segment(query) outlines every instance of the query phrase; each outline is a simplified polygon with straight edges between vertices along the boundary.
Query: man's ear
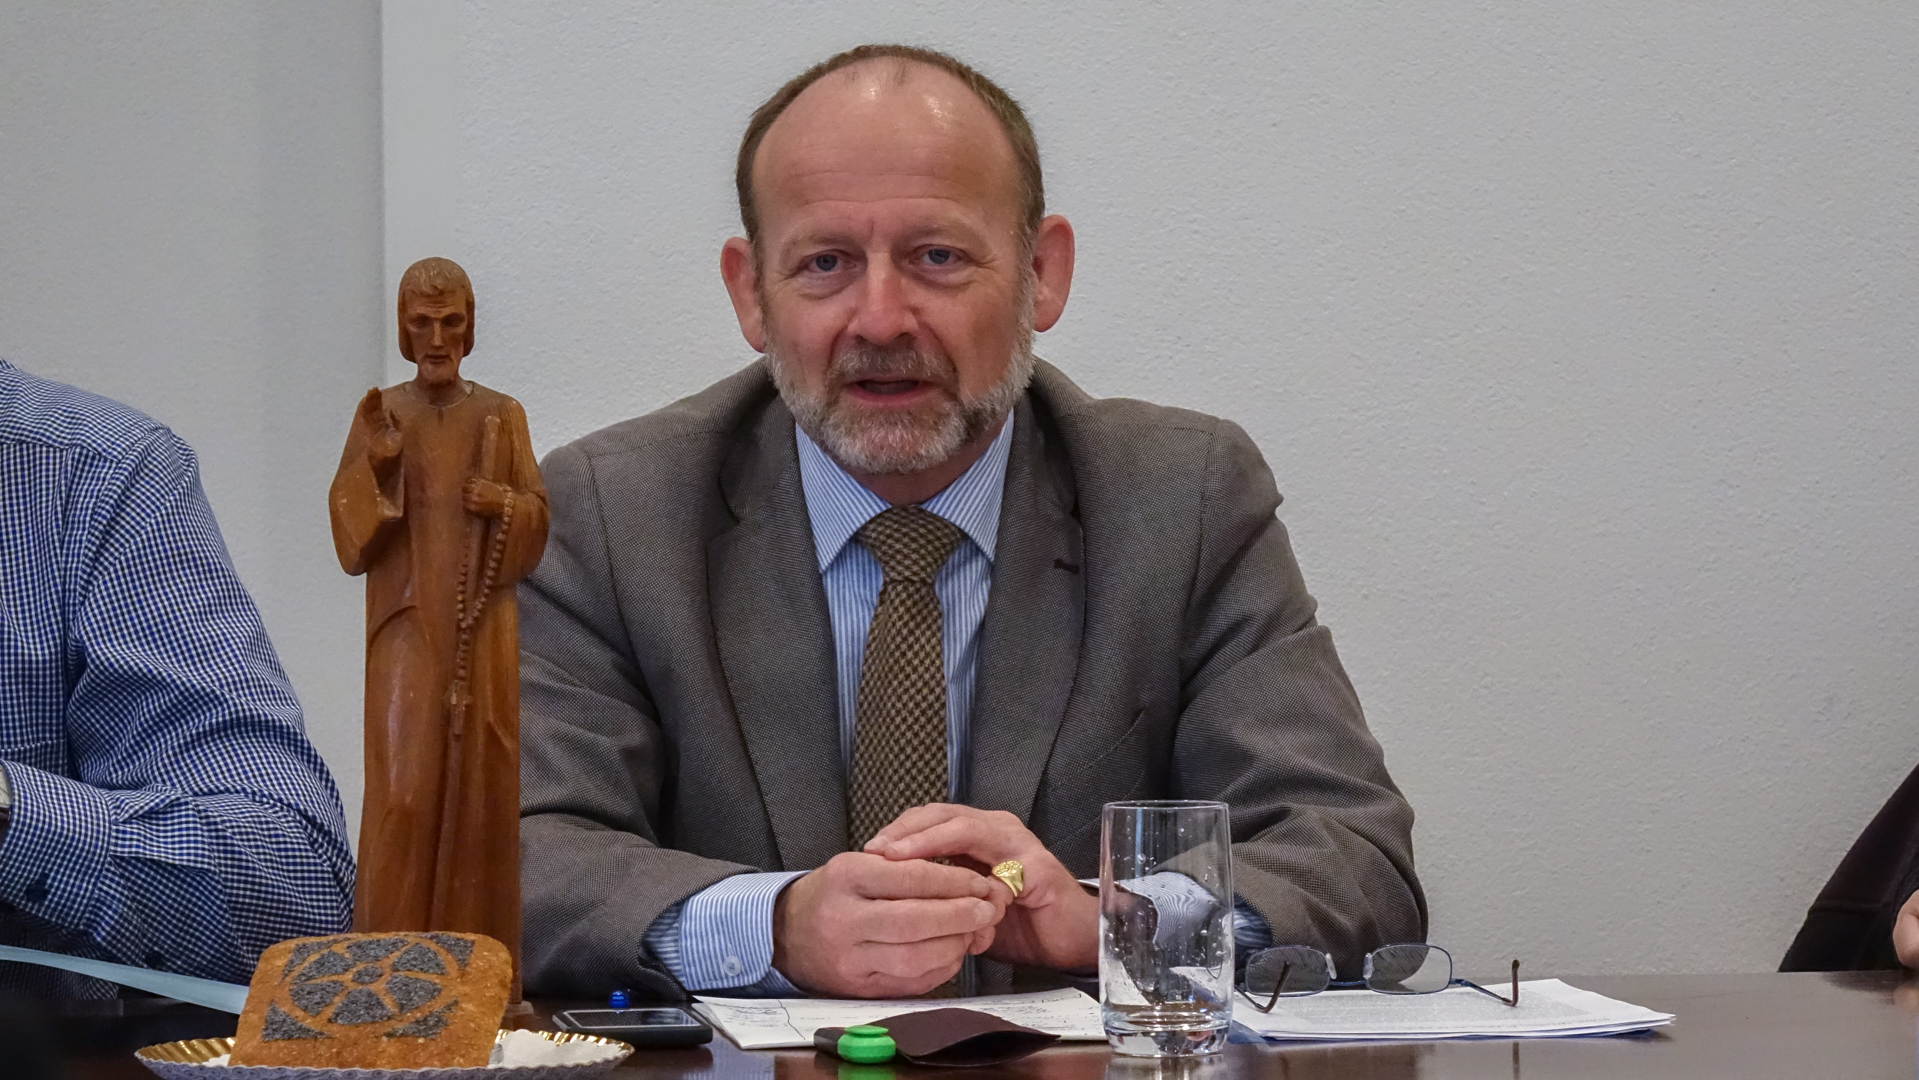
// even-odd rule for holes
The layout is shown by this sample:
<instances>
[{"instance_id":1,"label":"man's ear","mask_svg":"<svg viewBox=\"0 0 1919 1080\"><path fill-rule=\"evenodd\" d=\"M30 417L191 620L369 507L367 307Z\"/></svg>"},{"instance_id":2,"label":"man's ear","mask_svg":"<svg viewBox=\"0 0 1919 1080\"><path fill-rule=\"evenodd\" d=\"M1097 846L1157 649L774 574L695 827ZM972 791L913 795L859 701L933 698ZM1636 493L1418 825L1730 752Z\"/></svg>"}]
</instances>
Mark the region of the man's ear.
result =
<instances>
[{"instance_id":1,"label":"man's ear","mask_svg":"<svg viewBox=\"0 0 1919 1080\"><path fill-rule=\"evenodd\" d=\"M1032 257L1036 281L1034 301L1034 330L1043 332L1055 325L1063 313L1070 290L1075 258L1075 242L1072 228L1065 217L1052 215L1043 219L1036 233Z\"/></svg>"},{"instance_id":2,"label":"man's ear","mask_svg":"<svg viewBox=\"0 0 1919 1080\"><path fill-rule=\"evenodd\" d=\"M751 244L745 238L733 237L723 245L720 262L722 277L730 296L743 337L756 352L765 353L764 313L760 304L756 262Z\"/></svg>"}]
</instances>

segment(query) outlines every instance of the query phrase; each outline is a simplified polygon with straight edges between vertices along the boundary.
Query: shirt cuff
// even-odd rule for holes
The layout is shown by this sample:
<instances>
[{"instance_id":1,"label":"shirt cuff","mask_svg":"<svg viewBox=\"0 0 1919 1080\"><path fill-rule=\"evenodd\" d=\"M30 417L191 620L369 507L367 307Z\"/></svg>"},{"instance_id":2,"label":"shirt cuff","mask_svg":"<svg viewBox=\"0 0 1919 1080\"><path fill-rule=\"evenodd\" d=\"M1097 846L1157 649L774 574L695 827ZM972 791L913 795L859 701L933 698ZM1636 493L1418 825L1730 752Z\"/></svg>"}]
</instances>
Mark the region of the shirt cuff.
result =
<instances>
[{"instance_id":1,"label":"shirt cuff","mask_svg":"<svg viewBox=\"0 0 1919 1080\"><path fill-rule=\"evenodd\" d=\"M1143 877L1115 882L1117 886L1150 902L1156 911L1155 944L1163 947L1172 942L1187 939L1220 906L1219 899L1209 890L1183 873L1162 872Z\"/></svg>"},{"instance_id":2,"label":"shirt cuff","mask_svg":"<svg viewBox=\"0 0 1919 1080\"><path fill-rule=\"evenodd\" d=\"M1237 899L1233 911L1233 930L1237 952L1242 958L1255 951L1271 947L1273 943L1270 927L1261 914L1243 899Z\"/></svg>"},{"instance_id":3,"label":"shirt cuff","mask_svg":"<svg viewBox=\"0 0 1919 1080\"><path fill-rule=\"evenodd\" d=\"M688 991L741 990L774 995L790 995L799 992L772 967L772 913L781 890L804 872L741 873L724 879L677 903L657 917L644 936L644 944Z\"/></svg>"},{"instance_id":4,"label":"shirt cuff","mask_svg":"<svg viewBox=\"0 0 1919 1080\"><path fill-rule=\"evenodd\" d=\"M1157 925L1166 937L1187 934L1216 907L1217 902L1212 893L1183 873L1163 872L1145 877L1116 883L1127 890L1152 902L1157 912ZM1263 917L1243 899L1235 898L1231 917L1236 949L1243 955L1272 945L1271 931ZM1097 887L1097 879L1090 879L1087 883Z\"/></svg>"},{"instance_id":5,"label":"shirt cuff","mask_svg":"<svg viewBox=\"0 0 1919 1080\"><path fill-rule=\"evenodd\" d=\"M0 838L0 901L59 925L75 929L87 926L94 885L105 876L115 815L103 791L14 761L0 765L7 777L10 799L7 830Z\"/></svg>"}]
</instances>

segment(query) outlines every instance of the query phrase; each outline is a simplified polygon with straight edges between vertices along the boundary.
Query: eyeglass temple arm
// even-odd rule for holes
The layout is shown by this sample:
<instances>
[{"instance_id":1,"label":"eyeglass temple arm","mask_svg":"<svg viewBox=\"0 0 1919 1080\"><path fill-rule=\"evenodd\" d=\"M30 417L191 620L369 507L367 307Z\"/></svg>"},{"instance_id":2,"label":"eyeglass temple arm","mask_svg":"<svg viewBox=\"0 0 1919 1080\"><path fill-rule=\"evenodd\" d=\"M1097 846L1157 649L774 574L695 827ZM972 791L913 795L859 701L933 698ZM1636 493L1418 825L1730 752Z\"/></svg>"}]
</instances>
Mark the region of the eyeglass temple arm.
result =
<instances>
[{"instance_id":1,"label":"eyeglass temple arm","mask_svg":"<svg viewBox=\"0 0 1919 1080\"><path fill-rule=\"evenodd\" d=\"M1263 1013L1270 1013L1283 993L1286 978L1292 966L1290 962L1283 963L1272 994L1263 1005L1242 985L1237 991Z\"/></svg>"},{"instance_id":2,"label":"eyeglass temple arm","mask_svg":"<svg viewBox=\"0 0 1919 1080\"><path fill-rule=\"evenodd\" d=\"M1275 1006L1283 992L1285 981L1290 972L1291 962L1285 962L1282 966L1279 976L1275 983L1273 993L1264 1006L1260 1006L1262 1012L1270 1013Z\"/></svg>"},{"instance_id":3,"label":"eyeglass temple arm","mask_svg":"<svg viewBox=\"0 0 1919 1080\"><path fill-rule=\"evenodd\" d=\"M1502 995L1468 980L1460 979L1454 981L1477 990L1510 1006L1517 1007L1519 1000L1519 962L1516 958L1512 963L1511 976L1511 996Z\"/></svg>"}]
</instances>

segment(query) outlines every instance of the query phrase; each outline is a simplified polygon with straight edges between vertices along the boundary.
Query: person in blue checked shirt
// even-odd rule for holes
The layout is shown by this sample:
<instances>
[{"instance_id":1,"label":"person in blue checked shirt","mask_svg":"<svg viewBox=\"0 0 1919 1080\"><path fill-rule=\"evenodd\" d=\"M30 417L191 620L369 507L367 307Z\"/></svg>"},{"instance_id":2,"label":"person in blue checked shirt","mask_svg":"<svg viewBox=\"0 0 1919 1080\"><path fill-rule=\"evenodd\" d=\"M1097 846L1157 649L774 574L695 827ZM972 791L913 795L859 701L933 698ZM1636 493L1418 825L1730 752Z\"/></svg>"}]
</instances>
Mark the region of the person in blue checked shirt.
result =
<instances>
[{"instance_id":1,"label":"person in blue checked shirt","mask_svg":"<svg viewBox=\"0 0 1919 1080\"><path fill-rule=\"evenodd\" d=\"M263 948L285 938L348 928L354 872L338 795L328 771L304 734L301 711L248 594L238 579L202 490L193 452L166 427L118 403L28 375L0 360L0 942L243 983ZM0 961L0 992L49 997L111 997L107 983L48 969Z\"/></svg>"}]
</instances>

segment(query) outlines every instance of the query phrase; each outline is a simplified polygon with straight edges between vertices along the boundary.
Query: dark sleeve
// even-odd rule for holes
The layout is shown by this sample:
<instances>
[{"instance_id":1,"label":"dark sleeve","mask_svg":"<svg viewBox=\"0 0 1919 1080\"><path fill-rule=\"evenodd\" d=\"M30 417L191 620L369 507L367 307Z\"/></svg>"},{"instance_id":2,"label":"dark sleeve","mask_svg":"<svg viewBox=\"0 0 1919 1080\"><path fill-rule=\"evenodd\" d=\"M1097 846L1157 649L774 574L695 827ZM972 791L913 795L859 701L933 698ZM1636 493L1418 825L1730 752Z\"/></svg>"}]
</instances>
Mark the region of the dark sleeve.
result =
<instances>
[{"instance_id":1,"label":"dark sleeve","mask_svg":"<svg viewBox=\"0 0 1919 1080\"><path fill-rule=\"evenodd\" d=\"M1367 729L1356 694L1316 613L1276 511L1280 499L1270 471L1252 441L1236 425L1219 420L1205 471L1200 556L1186 619L1181 717L1175 743L1175 774L1183 796L1225 799L1233 808L1235 892L1265 920L1275 943L1313 944L1333 953L1342 971L1357 971L1360 956L1381 944L1425 939L1426 903L1414 873L1411 844L1412 810L1387 773L1381 748Z\"/></svg>"},{"instance_id":2,"label":"dark sleeve","mask_svg":"<svg viewBox=\"0 0 1919 1080\"><path fill-rule=\"evenodd\" d=\"M191 453L169 433L158 429L142 445L89 480L89 505L79 514L77 576L66 583L67 659L76 674L63 708L73 776L12 761L5 764L14 802L0 854L0 901L85 936L116 961L244 983L263 948L287 937L343 931L350 922L353 870L339 798L325 766L304 735L301 713L250 598L236 576L205 499Z\"/></svg>"},{"instance_id":3,"label":"dark sleeve","mask_svg":"<svg viewBox=\"0 0 1919 1080\"><path fill-rule=\"evenodd\" d=\"M522 823L525 986L545 994L596 995L621 986L677 996L679 987L643 946L643 936L653 920L679 900L729 875L755 869L660 847L658 827L670 749L623 627L590 460L565 447L544 462L551 523L545 558L519 589L522 659Z\"/></svg>"},{"instance_id":4,"label":"dark sleeve","mask_svg":"<svg viewBox=\"0 0 1919 1080\"><path fill-rule=\"evenodd\" d=\"M1852 845L1810 907L1801 928L1782 960L1780 971L1897 970L1902 966L1893 947L1892 934L1899 910L1919 886L1919 768L1909 774Z\"/></svg>"}]
</instances>

